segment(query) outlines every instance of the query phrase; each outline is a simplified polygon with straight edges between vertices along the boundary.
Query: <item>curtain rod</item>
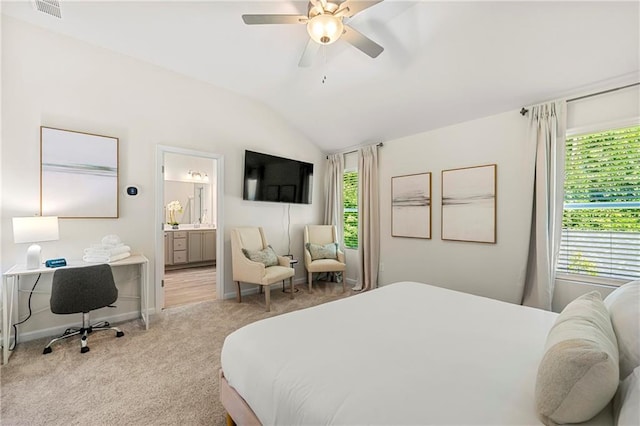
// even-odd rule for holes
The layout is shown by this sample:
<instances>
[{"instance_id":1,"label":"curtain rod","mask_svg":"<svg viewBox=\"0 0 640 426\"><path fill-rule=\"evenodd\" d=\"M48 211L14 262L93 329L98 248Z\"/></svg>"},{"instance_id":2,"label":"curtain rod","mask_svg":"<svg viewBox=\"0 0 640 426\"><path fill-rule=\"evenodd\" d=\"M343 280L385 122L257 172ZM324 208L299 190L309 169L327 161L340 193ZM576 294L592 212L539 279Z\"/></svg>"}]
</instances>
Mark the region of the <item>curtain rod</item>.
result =
<instances>
[{"instance_id":1,"label":"curtain rod","mask_svg":"<svg viewBox=\"0 0 640 426\"><path fill-rule=\"evenodd\" d=\"M353 150L349 151L340 153L344 155L348 154L353 153L358 151L356 150ZM376 146L380 147L384 146L382 142L375 144ZM330 157L326 156L327 159ZM336 152L335 154L337 154Z\"/></svg>"},{"instance_id":2,"label":"curtain rod","mask_svg":"<svg viewBox=\"0 0 640 426\"><path fill-rule=\"evenodd\" d=\"M640 82L636 82L627 85L614 88L581 96L569 99L565 102L571 102L588 98L595 96L609 93L628 88L640 85ZM524 116L530 110L524 107L523 106L519 113Z\"/></svg>"}]
</instances>

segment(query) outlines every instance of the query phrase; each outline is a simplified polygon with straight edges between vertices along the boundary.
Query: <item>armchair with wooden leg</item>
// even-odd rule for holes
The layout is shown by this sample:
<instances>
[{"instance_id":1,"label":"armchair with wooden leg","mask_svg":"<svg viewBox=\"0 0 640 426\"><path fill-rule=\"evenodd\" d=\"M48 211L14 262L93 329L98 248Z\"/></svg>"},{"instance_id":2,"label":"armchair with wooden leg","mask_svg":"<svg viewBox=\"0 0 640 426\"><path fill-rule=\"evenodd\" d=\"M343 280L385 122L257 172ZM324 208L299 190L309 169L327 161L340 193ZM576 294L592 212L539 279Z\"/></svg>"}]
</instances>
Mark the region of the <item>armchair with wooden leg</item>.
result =
<instances>
[{"instance_id":1,"label":"armchair with wooden leg","mask_svg":"<svg viewBox=\"0 0 640 426\"><path fill-rule=\"evenodd\" d=\"M237 286L237 297L239 304L241 300L241 293L240 282L255 284L264 287L265 292L266 312L270 311L270 285L288 279L291 289L290 298L293 298L294 287L293 278L295 271L290 265L290 259L283 256L278 256L268 244L261 227L240 227L231 230L232 266L232 274Z\"/></svg>"},{"instance_id":2,"label":"armchair with wooden leg","mask_svg":"<svg viewBox=\"0 0 640 426\"><path fill-rule=\"evenodd\" d=\"M306 225L304 232L304 260L308 275L308 283L309 291L312 291L313 273L330 272L340 272L344 273L346 269L346 265L344 253L339 248L339 244L336 227L331 225ZM346 291L345 278L346 277L342 276L343 291Z\"/></svg>"}]
</instances>

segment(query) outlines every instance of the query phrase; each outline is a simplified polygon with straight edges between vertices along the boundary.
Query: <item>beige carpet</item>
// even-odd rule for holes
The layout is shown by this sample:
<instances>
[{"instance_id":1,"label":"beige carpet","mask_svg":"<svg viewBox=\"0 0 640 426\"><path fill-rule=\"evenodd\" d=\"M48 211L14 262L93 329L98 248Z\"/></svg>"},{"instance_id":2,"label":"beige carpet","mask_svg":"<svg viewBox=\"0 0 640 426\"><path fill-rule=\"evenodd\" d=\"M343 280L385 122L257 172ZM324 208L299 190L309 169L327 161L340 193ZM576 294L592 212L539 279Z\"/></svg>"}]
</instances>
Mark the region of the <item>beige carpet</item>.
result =
<instances>
[{"instance_id":1,"label":"beige carpet","mask_svg":"<svg viewBox=\"0 0 640 426\"><path fill-rule=\"evenodd\" d=\"M244 325L260 319L338 299L352 293L342 293L342 285L318 283L310 295L303 284L292 300L275 285L272 289L271 313L264 312L264 294L244 297L241 305L233 300L203 302L192 305L167 309L160 314L153 316L150 329L145 331L138 320L119 324L125 333L125 337L117 338L109 332L94 333L89 339L90 352L81 355L78 340L56 344L51 354L42 355L42 350L48 341L44 339L19 344L6 365L2 365L0 395L1 413L0 422L3 426L12 425L220 425L225 424L225 413L218 396L218 374L221 348L226 335Z\"/></svg>"}]
</instances>

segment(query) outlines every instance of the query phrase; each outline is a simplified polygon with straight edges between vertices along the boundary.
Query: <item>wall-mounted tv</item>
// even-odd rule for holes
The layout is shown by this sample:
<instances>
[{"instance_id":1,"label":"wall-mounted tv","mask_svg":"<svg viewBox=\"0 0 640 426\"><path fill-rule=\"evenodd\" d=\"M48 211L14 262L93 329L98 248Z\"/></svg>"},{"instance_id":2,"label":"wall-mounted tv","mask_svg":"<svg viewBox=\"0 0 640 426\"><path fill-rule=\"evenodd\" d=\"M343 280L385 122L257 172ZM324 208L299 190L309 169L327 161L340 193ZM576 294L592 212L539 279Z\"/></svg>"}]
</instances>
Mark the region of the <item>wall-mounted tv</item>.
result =
<instances>
[{"instance_id":1,"label":"wall-mounted tv","mask_svg":"<svg viewBox=\"0 0 640 426\"><path fill-rule=\"evenodd\" d=\"M309 163L246 150L244 161L243 200L305 204L311 204L312 196L313 170L313 164Z\"/></svg>"}]
</instances>

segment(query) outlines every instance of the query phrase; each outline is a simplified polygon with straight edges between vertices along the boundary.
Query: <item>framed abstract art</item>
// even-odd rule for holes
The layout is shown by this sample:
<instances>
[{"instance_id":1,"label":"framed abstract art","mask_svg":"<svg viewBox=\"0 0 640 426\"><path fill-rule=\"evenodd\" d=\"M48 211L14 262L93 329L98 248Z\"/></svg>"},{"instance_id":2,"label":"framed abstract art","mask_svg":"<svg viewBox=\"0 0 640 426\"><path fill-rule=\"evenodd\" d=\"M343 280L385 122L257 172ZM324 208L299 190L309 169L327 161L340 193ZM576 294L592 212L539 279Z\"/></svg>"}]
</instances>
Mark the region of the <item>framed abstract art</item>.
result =
<instances>
[{"instance_id":1,"label":"framed abstract art","mask_svg":"<svg viewBox=\"0 0 640 426\"><path fill-rule=\"evenodd\" d=\"M497 164L447 170L442 171L441 237L444 240L462 241L488 243L496 243L496 198Z\"/></svg>"},{"instance_id":2,"label":"framed abstract art","mask_svg":"<svg viewBox=\"0 0 640 426\"><path fill-rule=\"evenodd\" d=\"M118 158L119 142L118 138L41 126L41 194L40 213L44 216L57 216L67 218L118 218Z\"/></svg>"},{"instance_id":3,"label":"framed abstract art","mask_svg":"<svg viewBox=\"0 0 640 426\"><path fill-rule=\"evenodd\" d=\"M431 239L431 172L393 177L391 186L392 190L392 237L402 237Z\"/></svg>"}]
</instances>

